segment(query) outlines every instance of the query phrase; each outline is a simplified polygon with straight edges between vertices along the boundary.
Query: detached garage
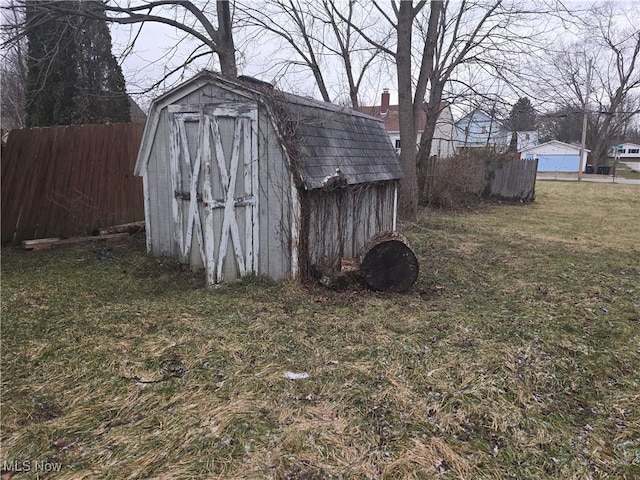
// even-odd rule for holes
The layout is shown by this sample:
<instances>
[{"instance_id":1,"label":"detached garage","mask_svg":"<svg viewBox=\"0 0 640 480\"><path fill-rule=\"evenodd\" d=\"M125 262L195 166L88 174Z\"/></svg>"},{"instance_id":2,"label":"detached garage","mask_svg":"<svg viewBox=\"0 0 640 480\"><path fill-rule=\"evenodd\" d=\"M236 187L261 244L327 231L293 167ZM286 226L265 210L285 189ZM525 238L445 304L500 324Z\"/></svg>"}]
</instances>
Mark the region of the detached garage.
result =
<instances>
[{"instance_id":1,"label":"detached garage","mask_svg":"<svg viewBox=\"0 0 640 480\"><path fill-rule=\"evenodd\" d=\"M152 102L136 165L136 174L143 176L147 247L153 255L172 255L195 270L205 268L208 286L212 286L250 274L264 275L276 279L305 275L313 263L335 268L343 257L356 257L367 241L380 231L395 229L397 188L401 173L399 163L382 121L342 107L277 91L269 84L252 79L230 80L205 70Z\"/></svg>"},{"instance_id":2,"label":"detached garage","mask_svg":"<svg viewBox=\"0 0 640 480\"><path fill-rule=\"evenodd\" d=\"M582 162L580 159L580 146L570 144L555 140L529 147L521 151L521 159L538 159L538 172L576 172L585 170L587 161L587 156L590 151L585 149L582 156Z\"/></svg>"}]
</instances>

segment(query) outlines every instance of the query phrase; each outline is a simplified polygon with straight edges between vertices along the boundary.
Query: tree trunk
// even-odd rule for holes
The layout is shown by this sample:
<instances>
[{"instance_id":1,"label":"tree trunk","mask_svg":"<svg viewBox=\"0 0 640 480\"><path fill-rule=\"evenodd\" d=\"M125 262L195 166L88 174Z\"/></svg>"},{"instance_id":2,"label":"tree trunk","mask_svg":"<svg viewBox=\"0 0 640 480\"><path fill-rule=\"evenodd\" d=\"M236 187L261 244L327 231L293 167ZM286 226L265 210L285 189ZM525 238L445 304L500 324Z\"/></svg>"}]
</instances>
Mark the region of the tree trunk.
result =
<instances>
[{"instance_id":1,"label":"tree trunk","mask_svg":"<svg viewBox=\"0 0 640 480\"><path fill-rule=\"evenodd\" d=\"M433 86L429 97L429 101L425 107L426 111L426 117L424 129L420 139L417 162L417 168L419 183L419 190L420 200L424 201L427 197L427 176L428 174L427 167L439 115L440 115L440 106L442 95L443 85L438 84Z\"/></svg>"},{"instance_id":2,"label":"tree trunk","mask_svg":"<svg viewBox=\"0 0 640 480\"><path fill-rule=\"evenodd\" d=\"M416 281L419 271L419 264L414 252L406 238L397 232L385 231L377 234L365 247L360 257L360 274L365 283L374 290L396 292L403 292L408 290Z\"/></svg>"},{"instance_id":3,"label":"tree trunk","mask_svg":"<svg viewBox=\"0 0 640 480\"><path fill-rule=\"evenodd\" d=\"M396 62L399 103L399 123L401 148L400 159L403 175L399 192L399 214L404 220L415 221L417 217L418 197L418 187L416 171L416 149L417 131L413 111L412 72L411 41L412 37L413 9L412 2L400 2L398 13Z\"/></svg>"},{"instance_id":4,"label":"tree trunk","mask_svg":"<svg viewBox=\"0 0 640 480\"><path fill-rule=\"evenodd\" d=\"M237 67L235 55L235 46L232 32L230 8L228 0L218 0L216 6L219 26L216 41L217 47L216 52L219 58L221 74L227 78L237 78Z\"/></svg>"}]
</instances>

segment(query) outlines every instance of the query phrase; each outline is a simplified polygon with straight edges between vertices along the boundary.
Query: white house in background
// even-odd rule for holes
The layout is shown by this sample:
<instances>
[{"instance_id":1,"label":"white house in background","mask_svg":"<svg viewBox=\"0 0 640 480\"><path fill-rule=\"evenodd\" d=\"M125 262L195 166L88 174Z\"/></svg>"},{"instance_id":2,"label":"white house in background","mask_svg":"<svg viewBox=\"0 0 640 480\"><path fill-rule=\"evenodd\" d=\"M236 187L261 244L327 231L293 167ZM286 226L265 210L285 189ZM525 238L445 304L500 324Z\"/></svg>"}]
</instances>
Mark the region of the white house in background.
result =
<instances>
[{"instance_id":1,"label":"white house in background","mask_svg":"<svg viewBox=\"0 0 640 480\"><path fill-rule=\"evenodd\" d=\"M490 147L495 149L497 152L502 153L507 151L511 142L512 134L500 121L493 116L479 109L475 109L455 122L456 134L457 135L456 148L461 149L478 149Z\"/></svg>"},{"instance_id":2,"label":"white house in background","mask_svg":"<svg viewBox=\"0 0 640 480\"><path fill-rule=\"evenodd\" d=\"M618 148L618 156L621 160L640 159L640 144L625 142L626 143L616 144L621 148ZM613 146L608 153L609 157L615 157L615 152Z\"/></svg>"},{"instance_id":3,"label":"white house in background","mask_svg":"<svg viewBox=\"0 0 640 480\"><path fill-rule=\"evenodd\" d=\"M520 151L521 159L525 159L538 158L538 171L543 172L576 172L585 170L587 161L587 157L590 150L585 149L580 160L580 153L581 147L555 140L526 148Z\"/></svg>"},{"instance_id":4,"label":"white house in background","mask_svg":"<svg viewBox=\"0 0 640 480\"><path fill-rule=\"evenodd\" d=\"M449 104L446 102L441 102L440 107L440 113L438 117L432 143L430 155L442 158L447 158L455 155L455 142L456 136L453 118ZM390 94L388 89L384 89L381 98L381 105L377 106L361 106L357 110L363 113L382 119L384 123L392 143L396 150L396 154L400 152L399 113L399 105L390 105ZM426 114L423 109L420 115L418 127L418 135L415 143L418 144L426 123Z\"/></svg>"}]
</instances>

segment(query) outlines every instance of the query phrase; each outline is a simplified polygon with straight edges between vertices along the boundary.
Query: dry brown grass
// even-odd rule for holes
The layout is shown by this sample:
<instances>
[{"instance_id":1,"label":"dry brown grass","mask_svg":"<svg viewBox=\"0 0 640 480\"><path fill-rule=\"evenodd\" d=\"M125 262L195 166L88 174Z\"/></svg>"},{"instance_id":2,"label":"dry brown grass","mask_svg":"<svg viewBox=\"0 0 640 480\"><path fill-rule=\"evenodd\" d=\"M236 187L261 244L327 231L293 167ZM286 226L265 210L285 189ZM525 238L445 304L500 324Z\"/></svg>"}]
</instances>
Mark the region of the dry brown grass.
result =
<instances>
[{"instance_id":1,"label":"dry brown grass","mask_svg":"<svg viewBox=\"0 0 640 480\"><path fill-rule=\"evenodd\" d=\"M640 477L639 346L640 311L637 224L640 201L635 187L541 182L536 204L524 206L495 206L480 213L450 215L424 209L420 222L406 229L421 263L421 275L412 292L402 295L331 291L252 279L209 293L202 287L203 281L169 262L145 257L142 242L114 247L115 262L100 262L91 248L36 253L2 250L2 460L6 462L39 461L59 462L62 470L45 478L180 479L471 478L612 478L631 479ZM285 371L309 373L305 380L287 380ZM181 375L166 375L168 363L185 367Z\"/></svg>"}]
</instances>

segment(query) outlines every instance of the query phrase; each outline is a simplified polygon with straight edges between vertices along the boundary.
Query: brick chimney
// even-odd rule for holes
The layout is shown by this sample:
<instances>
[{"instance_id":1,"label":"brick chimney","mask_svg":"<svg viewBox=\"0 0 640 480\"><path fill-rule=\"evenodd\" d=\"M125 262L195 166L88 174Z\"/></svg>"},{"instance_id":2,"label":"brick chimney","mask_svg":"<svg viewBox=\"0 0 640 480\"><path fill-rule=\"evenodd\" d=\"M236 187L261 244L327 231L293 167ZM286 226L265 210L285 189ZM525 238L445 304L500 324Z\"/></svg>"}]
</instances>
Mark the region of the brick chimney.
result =
<instances>
[{"instance_id":1,"label":"brick chimney","mask_svg":"<svg viewBox=\"0 0 640 480\"><path fill-rule=\"evenodd\" d=\"M382 93L381 102L381 111L384 112L389 110L390 100L390 96L389 89L385 88L384 88Z\"/></svg>"}]
</instances>

